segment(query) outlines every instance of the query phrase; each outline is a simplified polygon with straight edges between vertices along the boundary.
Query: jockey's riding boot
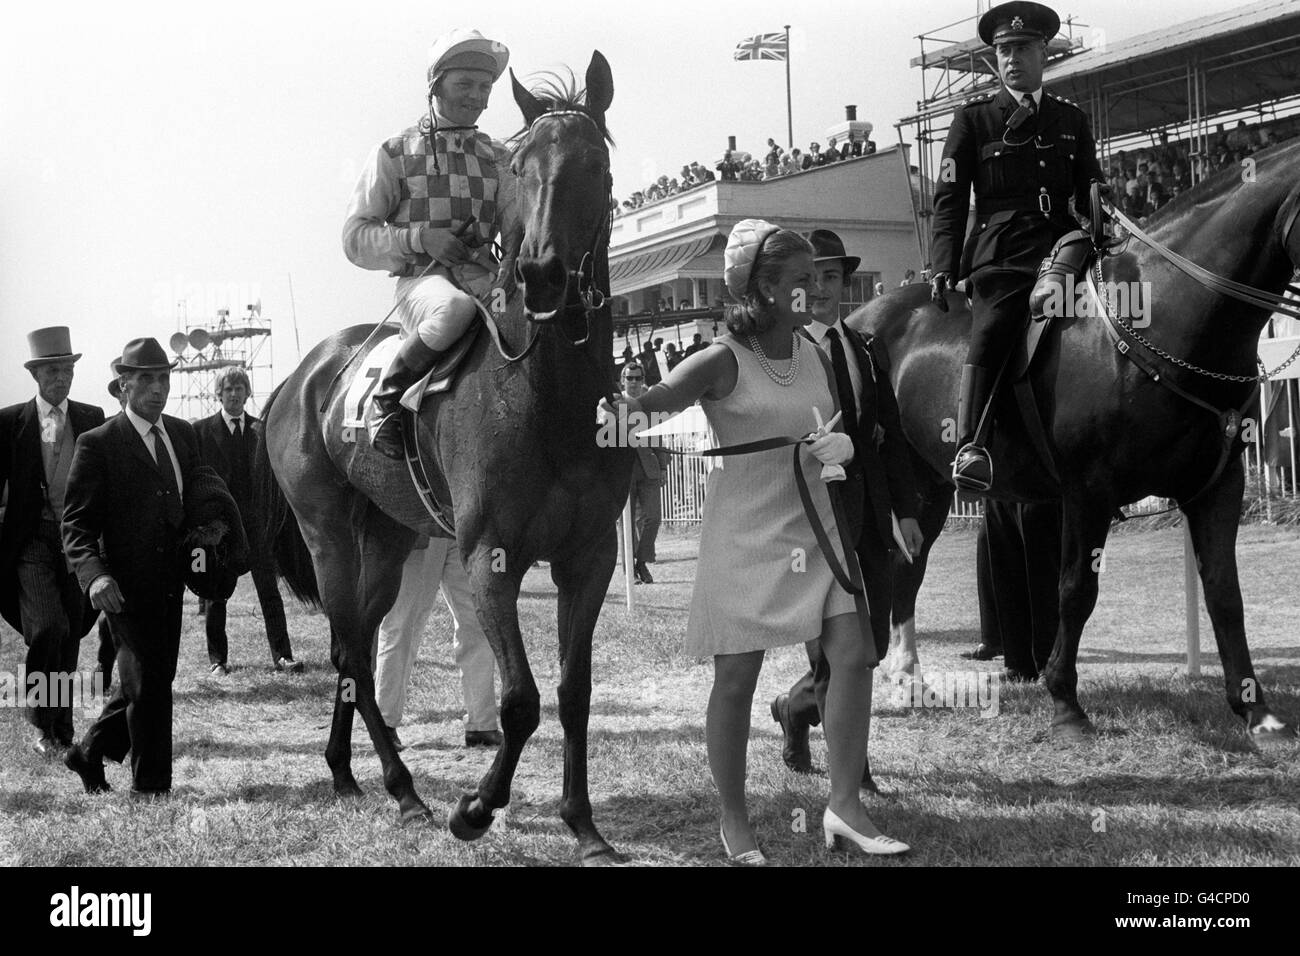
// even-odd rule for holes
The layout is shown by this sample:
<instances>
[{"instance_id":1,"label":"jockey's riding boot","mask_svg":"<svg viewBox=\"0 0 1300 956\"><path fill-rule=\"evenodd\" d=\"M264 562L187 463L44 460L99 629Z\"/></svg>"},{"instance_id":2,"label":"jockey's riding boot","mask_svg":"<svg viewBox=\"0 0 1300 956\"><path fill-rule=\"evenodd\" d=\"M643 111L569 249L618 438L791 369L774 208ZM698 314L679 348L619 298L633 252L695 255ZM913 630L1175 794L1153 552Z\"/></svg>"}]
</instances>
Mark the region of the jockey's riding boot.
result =
<instances>
[{"instance_id":1,"label":"jockey's riding boot","mask_svg":"<svg viewBox=\"0 0 1300 956\"><path fill-rule=\"evenodd\" d=\"M369 427L372 447L387 457L398 461L405 457L401 431L400 400L407 390L429 372L442 353L429 348L416 334L404 337L389 368L373 398L378 414Z\"/></svg>"},{"instance_id":2,"label":"jockey's riding boot","mask_svg":"<svg viewBox=\"0 0 1300 956\"><path fill-rule=\"evenodd\" d=\"M961 373L957 428L958 436L958 451L952 466L952 479L959 489L971 492L986 492L992 487L992 462L987 450L974 442L979 421L990 398L991 376L989 370L981 366L963 365Z\"/></svg>"}]
</instances>

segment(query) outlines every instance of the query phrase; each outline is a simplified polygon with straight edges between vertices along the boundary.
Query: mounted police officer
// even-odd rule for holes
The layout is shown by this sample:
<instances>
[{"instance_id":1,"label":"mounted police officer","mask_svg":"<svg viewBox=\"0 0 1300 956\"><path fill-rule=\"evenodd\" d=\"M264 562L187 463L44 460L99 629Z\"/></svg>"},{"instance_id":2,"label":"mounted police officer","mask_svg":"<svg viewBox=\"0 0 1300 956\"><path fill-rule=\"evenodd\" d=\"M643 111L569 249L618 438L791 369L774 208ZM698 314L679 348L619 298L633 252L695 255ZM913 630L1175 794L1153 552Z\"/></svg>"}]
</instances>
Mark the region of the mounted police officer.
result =
<instances>
[{"instance_id":1,"label":"mounted police officer","mask_svg":"<svg viewBox=\"0 0 1300 956\"><path fill-rule=\"evenodd\" d=\"M1048 42L1059 31L1060 17L1044 4L1016 1L993 6L978 22L979 37L995 49L1002 88L967 100L956 110L946 141L934 202L932 299L946 312L946 292L957 279L970 278L973 323L967 358L962 370L957 421L958 451L953 464L953 481L964 490L985 491L992 485L993 465L987 450L975 444L977 424L990 399L995 379L1027 318L1029 297L1038 267L1059 237L1077 227L1068 207L1072 198L1078 211L1087 208L1090 182L1103 179L1087 117L1078 107L1041 89ZM970 191L974 188L977 221L966 239Z\"/></svg>"},{"instance_id":2,"label":"mounted police officer","mask_svg":"<svg viewBox=\"0 0 1300 956\"><path fill-rule=\"evenodd\" d=\"M438 38L429 49L427 112L420 122L379 146L372 154L353 194L343 232L344 252L352 262L366 269L387 270L399 278L396 289L403 342L373 398L380 416L371 436L372 445L390 458L403 456L398 410L400 398L409 387L421 379L472 323L478 306L466 288L493 276L494 263L485 259L486 247L499 232L501 169L505 164L505 147L477 129L477 119L486 108L493 85L507 67L509 53L505 46L474 31L456 29Z\"/></svg>"}]
</instances>

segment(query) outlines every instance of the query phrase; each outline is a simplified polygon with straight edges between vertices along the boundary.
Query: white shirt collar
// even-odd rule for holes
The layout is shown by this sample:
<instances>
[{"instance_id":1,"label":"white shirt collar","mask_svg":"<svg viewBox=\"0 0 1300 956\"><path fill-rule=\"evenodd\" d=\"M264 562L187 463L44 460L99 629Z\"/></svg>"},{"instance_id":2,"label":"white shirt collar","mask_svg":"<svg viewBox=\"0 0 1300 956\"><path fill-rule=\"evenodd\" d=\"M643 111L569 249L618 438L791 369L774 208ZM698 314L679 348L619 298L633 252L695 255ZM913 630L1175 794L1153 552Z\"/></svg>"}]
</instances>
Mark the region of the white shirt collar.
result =
<instances>
[{"instance_id":1,"label":"white shirt collar","mask_svg":"<svg viewBox=\"0 0 1300 956\"><path fill-rule=\"evenodd\" d=\"M49 417L54 406L49 403L38 393L36 399L39 416L44 419ZM66 418L68 409L68 401L66 398L57 406Z\"/></svg>"},{"instance_id":2,"label":"white shirt collar","mask_svg":"<svg viewBox=\"0 0 1300 956\"><path fill-rule=\"evenodd\" d=\"M123 410L129 421L142 439L145 437L156 424L160 431L165 434L166 432L161 415L156 423L152 423L142 417L133 411L128 404Z\"/></svg>"},{"instance_id":3,"label":"white shirt collar","mask_svg":"<svg viewBox=\"0 0 1300 956\"><path fill-rule=\"evenodd\" d=\"M830 325L826 325L814 318L810 323L805 327L816 343L821 344L825 339L828 330L832 328L836 329L843 342L847 337L841 319L837 318L835 322Z\"/></svg>"},{"instance_id":4,"label":"white shirt collar","mask_svg":"<svg viewBox=\"0 0 1300 956\"><path fill-rule=\"evenodd\" d=\"M1033 98L1036 110L1041 108L1041 104L1043 96L1043 89L1041 86L1030 94ZM1011 97L1019 104L1025 94L1024 92L1019 92L1004 86Z\"/></svg>"},{"instance_id":5,"label":"white shirt collar","mask_svg":"<svg viewBox=\"0 0 1300 956\"><path fill-rule=\"evenodd\" d=\"M238 416L230 416L222 406L221 410L221 414L225 423L227 430L230 430L233 422L237 420L241 420L241 428L243 428L242 421L244 417L244 413L242 413Z\"/></svg>"}]
</instances>

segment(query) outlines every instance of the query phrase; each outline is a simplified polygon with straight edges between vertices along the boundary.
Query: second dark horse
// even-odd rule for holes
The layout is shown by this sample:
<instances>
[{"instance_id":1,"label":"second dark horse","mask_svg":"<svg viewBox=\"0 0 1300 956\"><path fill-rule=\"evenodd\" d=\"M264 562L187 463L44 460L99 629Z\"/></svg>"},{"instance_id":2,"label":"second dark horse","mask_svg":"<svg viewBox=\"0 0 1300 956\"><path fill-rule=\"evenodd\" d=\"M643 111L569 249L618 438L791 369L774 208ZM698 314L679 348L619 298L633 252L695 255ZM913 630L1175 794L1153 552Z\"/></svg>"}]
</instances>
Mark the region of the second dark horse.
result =
<instances>
[{"instance_id":1,"label":"second dark horse","mask_svg":"<svg viewBox=\"0 0 1300 956\"><path fill-rule=\"evenodd\" d=\"M1072 741L1094 729L1078 700L1076 660L1082 631L1097 601L1101 555L1117 507L1153 495L1179 500L1190 529L1221 660L1229 705L1245 722L1249 739L1257 745L1294 741L1295 730L1271 712L1252 666L1246 639L1235 549L1245 477L1240 453L1231 455L1218 479L1212 480L1224 446L1224 423L1144 372L1114 346L1101 318L1094 314L1055 320L1058 329L1046 335L1031 376L1060 483L1056 488L1023 433L1013 401L1003 399L994 438L995 497L1014 500L1062 499L1063 517L1058 631L1043 677L1054 704L1052 738ZM1198 186L1150 218L1149 233L1176 253L1226 279L1272 293L1281 293L1300 261L1300 139L1255 155L1250 178L1233 168ZM1218 409L1240 408L1252 393L1259 336L1270 313L1209 290L1185 275L1149 246L1134 240L1123 254L1104 260L1105 283L1149 284L1150 327L1140 333L1168 356L1150 360L1160 375ZM942 530L953 491L947 477L954 450L950 419L957 405L958 371L971 324L965 300L952 294L946 314L930 304L928 286L911 286L871 302L849 318L849 323L873 333L887 355L906 434L918 457L917 478L930 477L922 523L928 546ZM924 559L902 568L895 590L895 631L891 659L917 674L912 616L924 569ZM1189 363L1218 375L1193 374ZM1127 349L1140 348L1126 335Z\"/></svg>"}]
</instances>

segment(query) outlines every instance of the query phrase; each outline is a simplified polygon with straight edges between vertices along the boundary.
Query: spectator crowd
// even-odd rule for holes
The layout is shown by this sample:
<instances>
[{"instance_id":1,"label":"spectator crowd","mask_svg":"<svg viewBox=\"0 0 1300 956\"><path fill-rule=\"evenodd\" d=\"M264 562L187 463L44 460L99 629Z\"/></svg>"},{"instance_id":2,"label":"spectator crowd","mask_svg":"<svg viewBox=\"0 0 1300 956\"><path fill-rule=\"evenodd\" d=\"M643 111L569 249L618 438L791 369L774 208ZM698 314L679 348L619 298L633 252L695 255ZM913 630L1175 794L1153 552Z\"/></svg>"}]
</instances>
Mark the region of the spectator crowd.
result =
<instances>
[{"instance_id":1,"label":"spectator crowd","mask_svg":"<svg viewBox=\"0 0 1300 956\"><path fill-rule=\"evenodd\" d=\"M749 152L727 149L712 170L695 161L682 166L679 177L662 176L621 202L613 200L613 215L618 216L659 200L682 193L716 180L727 182L756 182L770 180L876 152L876 142L850 133L849 139L841 144L832 136L823 150L821 142L812 141L806 153L797 148L786 151L770 137L767 141L767 150L761 160Z\"/></svg>"},{"instance_id":2,"label":"spectator crowd","mask_svg":"<svg viewBox=\"0 0 1300 956\"><path fill-rule=\"evenodd\" d=\"M1265 124L1248 125L1243 119L1230 131L1219 123L1203 154L1195 152L1190 141L1169 141L1168 131L1160 131L1156 145L1115 152L1111 157L1107 174L1114 202L1129 216L1139 220L1157 210L1201 180L1223 170L1240 168L1242 161L1255 153L1294 136L1300 131L1300 117L1290 117Z\"/></svg>"}]
</instances>

